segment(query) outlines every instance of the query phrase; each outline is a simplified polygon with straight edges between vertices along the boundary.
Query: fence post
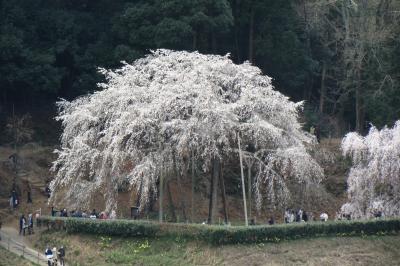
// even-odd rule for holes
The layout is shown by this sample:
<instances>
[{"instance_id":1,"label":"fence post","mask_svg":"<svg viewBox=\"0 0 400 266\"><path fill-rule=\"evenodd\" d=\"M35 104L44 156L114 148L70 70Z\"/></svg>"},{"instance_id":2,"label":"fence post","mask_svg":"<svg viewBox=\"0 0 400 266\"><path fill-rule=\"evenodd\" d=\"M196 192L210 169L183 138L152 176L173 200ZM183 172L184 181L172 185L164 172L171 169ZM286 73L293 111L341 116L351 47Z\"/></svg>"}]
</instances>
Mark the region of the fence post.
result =
<instances>
[{"instance_id":1,"label":"fence post","mask_svg":"<svg viewBox=\"0 0 400 266\"><path fill-rule=\"evenodd\" d=\"M37 262L39 265L39 250L37 253Z\"/></svg>"},{"instance_id":2,"label":"fence post","mask_svg":"<svg viewBox=\"0 0 400 266\"><path fill-rule=\"evenodd\" d=\"M25 246L23 246L22 245L23 251L22 257L25 257Z\"/></svg>"},{"instance_id":3,"label":"fence post","mask_svg":"<svg viewBox=\"0 0 400 266\"><path fill-rule=\"evenodd\" d=\"M8 237L8 249L10 252L10 237Z\"/></svg>"}]
</instances>

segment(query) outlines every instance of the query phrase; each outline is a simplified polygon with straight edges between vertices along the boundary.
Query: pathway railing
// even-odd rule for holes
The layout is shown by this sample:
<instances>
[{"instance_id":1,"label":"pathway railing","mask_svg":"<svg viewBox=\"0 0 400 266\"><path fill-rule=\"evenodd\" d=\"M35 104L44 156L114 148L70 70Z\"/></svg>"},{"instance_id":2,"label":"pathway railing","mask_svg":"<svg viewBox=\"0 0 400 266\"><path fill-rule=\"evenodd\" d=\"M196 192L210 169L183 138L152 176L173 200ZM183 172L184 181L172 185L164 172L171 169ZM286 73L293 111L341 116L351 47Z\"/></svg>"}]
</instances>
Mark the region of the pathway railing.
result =
<instances>
[{"instance_id":1,"label":"pathway railing","mask_svg":"<svg viewBox=\"0 0 400 266\"><path fill-rule=\"evenodd\" d=\"M28 247L24 244L17 241L4 232L0 231L0 235L1 239L0 241L0 245L11 252L23 257L24 258L40 265L47 265L47 258L42 254L38 251L32 249Z\"/></svg>"}]
</instances>

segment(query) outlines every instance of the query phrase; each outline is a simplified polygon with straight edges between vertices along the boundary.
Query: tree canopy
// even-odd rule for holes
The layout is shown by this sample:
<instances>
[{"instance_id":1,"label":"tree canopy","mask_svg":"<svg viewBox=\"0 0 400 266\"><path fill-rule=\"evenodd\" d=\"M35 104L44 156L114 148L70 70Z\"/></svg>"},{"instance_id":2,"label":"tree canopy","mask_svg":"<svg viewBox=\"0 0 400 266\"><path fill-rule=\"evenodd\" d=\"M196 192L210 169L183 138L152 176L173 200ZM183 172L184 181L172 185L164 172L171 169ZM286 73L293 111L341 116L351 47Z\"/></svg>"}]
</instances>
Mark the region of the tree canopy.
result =
<instances>
[{"instance_id":1,"label":"tree canopy","mask_svg":"<svg viewBox=\"0 0 400 266\"><path fill-rule=\"evenodd\" d=\"M140 191L141 202L145 203L149 199L150 191L157 191L156 183L162 171L173 171L175 167L182 171L186 169L191 157L202 163L203 172L210 172L214 161L238 160L238 143L239 137L247 155L255 160L256 178L255 185L259 208L265 195L273 202L286 200L290 193L286 183L293 180L299 183L318 183L323 175L322 169L307 152L307 147L315 142L314 137L303 131L298 119L298 113L303 103L295 103L273 89L270 77L263 75L259 69L247 63L236 65L227 56L205 55L195 52L179 52L168 50L158 50L132 64L127 64L116 70L101 70L108 82L100 84L101 90L70 102L64 101L58 103L60 110L58 117L63 126L61 149L57 151L58 157L53 166L56 175L51 184L52 200L75 208L88 206L97 194L105 196L107 210L116 209L118 190L123 186Z\"/></svg>"},{"instance_id":2,"label":"tree canopy","mask_svg":"<svg viewBox=\"0 0 400 266\"><path fill-rule=\"evenodd\" d=\"M381 130L372 127L367 136L363 137L356 133L348 133L342 142L342 147L344 155L349 155L352 159L353 165L348 176L348 196L349 202L342 206L342 213L351 215L354 218L367 218L372 217L379 212L386 216L396 216L400 215L400 134L400 123L398 120L392 129L386 127Z\"/></svg>"}]
</instances>

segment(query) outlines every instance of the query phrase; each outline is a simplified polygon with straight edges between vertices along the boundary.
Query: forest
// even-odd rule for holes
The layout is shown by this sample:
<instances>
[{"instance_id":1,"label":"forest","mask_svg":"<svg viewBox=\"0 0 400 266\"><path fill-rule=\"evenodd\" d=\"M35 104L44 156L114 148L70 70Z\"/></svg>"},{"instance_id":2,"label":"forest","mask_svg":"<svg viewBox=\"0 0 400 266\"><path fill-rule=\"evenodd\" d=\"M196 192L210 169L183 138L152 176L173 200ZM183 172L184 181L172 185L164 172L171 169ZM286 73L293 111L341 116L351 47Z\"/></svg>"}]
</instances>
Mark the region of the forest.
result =
<instances>
[{"instance_id":1,"label":"forest","mask_svg":"<svg viewBox=\"0 0 400 266\"><path fill-rule=\"evenodd\" d=\"M67 0L2 0L0 6L0 121L2 129L14 111L18 116L29 112L35 120L35 113L45 110L50 118L55 115L55 102L60 98L70 100L99 89L96 85L105 78L98 72L98 68L115 69L121 66L122 60L130 63L158 48L192 51L198 51L205 54L228 54L235 63L250 62L272 77L274 87L294 101L305 101L303 121L307 129L312 125L318 128L324 137L339 137L351 130L366 133L371 124L380 127L393 124L400 114L400 22L400 2L393 0L296 0L287 1L267 0L117 0L113 1ZM8 140L3 136L2 141Z\"/></svg>"}]
</instances>

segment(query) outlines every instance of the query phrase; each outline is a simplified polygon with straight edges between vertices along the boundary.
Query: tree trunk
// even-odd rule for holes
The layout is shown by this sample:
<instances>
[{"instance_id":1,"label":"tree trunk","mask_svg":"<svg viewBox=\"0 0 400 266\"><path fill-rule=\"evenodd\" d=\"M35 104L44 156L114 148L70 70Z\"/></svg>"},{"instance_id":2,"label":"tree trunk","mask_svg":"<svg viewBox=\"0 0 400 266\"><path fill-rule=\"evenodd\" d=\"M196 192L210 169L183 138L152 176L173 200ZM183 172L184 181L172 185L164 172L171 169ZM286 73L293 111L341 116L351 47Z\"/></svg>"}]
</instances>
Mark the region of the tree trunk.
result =
<instances>
[{"instance_id":1,"label":"tree trunk","mask_svg":"<svg viewBox=\"0 0 400 266\"><path fill-rule=\"evenodd\" d=\"M326 73L326 63L324 60L323 63L321 77L321 84L320 95L319 108L319 112L322 114L324 110L324 108L326 93L325 81Z\"/></svg>"},{"instance_id":2,"label":"tree trunk","mask_svg":"<svg viewBox=\"0 0 400 266\"><path fill-rule=\"evenodd\" d=\"M217 207L217 196L218 186L219 172L220 164L219 159L215 158L214 158L212 162L213 166L212 165L211 178L210 195L209 202L209 206L208 223L212 225L215 221L215 214Z\"/></svg>"},{"instance_id":3,"label":"tree trunk","mask_svg":"<svg viewBox=\"0 0 400 266\"><path fill-rule=\"evenodd\" d=\"M250 63L254 63L254 9L252 6L250 12L249 30L249 50L248 54L249 58L248 59Z\"/></svg>"},{"instance_id":4,"label":"tree trunk","mask_svg":"<svg viewBox=\"0 0 400 266\"><path fill-rule=\"evenodd\" d=\"M180 204L180 207L182 211L182 215L183 219L186 223L187 220L186 209L186 204L184 195L183 191L184 191L182 184L182 178L181 173L177 172L177 178L178 188L180 192L178 196ZM185 167L184 172L185 172L185 176L187 172Z\"/></svg>"},{"instance_id":5,"label":"tree trunk","mask_svg":"<svg viewBox=\"0 0 400 266\"><path fill-rule=\"evenodd\" d=\"M167 188L167 193L169 204L169 208L171 215L171 220L174 222L176 222L177 219L176 218L175 207L174 206L172 197L170 189L170 183L168 180L166 184Z\"/></svg>"},{"instance_id":6,"label":"tree trunk","mask_svg":"<svg viewBox=\"0 0 400 266\"><path fill-rule=\"evenodd\" d=\"M355 98L356 118L356 131L361 134L363 133L364 125L364 113L362 104L361 87L361 71L359 68L357 71L357 81L355 93Z\"/></svg>"},{"instance_id":7,"label":"tree trunk","mask_svg":"<svg viewBox=\"0 0 400 266\"><path fill-rule=\"evenodd\" d=\"M180 208L182 211L182 216L184 221L188 220L187 219L186 210L186 206L184 194L183 192L184 190L182 186L182 178L181 173L177 167L175 157L175 155L174 154L173 165L174 173L176 177L178 190L182 193L180 193L177 196L177 200L180 206ZM182 174L187 175L187 170L185 166Z\"/></svg>"},{"instance_id":8,"label":"tree trunk","mask_svg":"<svg viewBox=\"0 0 400 266\"><path fill-rule=\"evenodd\" d=\"M227 204L226 197L225 184L223 174L223 168L221 164L220 170L219 177L221 185L220 187L221 189L222 201L223 205L224 217L224 223L227 224L228 224L228 215Z\"/></svg>"}]
</instances>

